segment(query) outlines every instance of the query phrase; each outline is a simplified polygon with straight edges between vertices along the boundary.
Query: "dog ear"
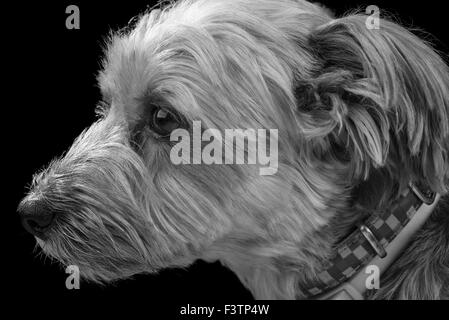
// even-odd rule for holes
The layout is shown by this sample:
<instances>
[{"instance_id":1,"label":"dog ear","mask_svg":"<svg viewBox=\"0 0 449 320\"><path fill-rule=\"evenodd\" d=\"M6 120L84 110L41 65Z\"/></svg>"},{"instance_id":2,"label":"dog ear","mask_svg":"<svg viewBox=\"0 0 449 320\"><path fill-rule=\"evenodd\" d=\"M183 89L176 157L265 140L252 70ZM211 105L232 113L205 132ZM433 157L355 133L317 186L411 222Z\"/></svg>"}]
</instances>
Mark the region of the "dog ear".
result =
<instances>
[{"instance_id":1,"label":"dog ear","mask_svg":"<svg viewBox=\"0 0 449 320\"><path fill-rule=\"evenodd\" d=\"M442 192L448 190L449 170L449 73L447 65L429 45L401 26L381 19L379 29L369 29L366 24L367 15L351 15L331 22L313 31L309 38L312 55L317 58L317 64L309 78L297 81L295 92L297 100L298 121L306 143L313 148L312 154L349 163L353 176L366 179L371 168L384 167L400 180L414 178L427 183Z\"/></svg>"}]
</instances>

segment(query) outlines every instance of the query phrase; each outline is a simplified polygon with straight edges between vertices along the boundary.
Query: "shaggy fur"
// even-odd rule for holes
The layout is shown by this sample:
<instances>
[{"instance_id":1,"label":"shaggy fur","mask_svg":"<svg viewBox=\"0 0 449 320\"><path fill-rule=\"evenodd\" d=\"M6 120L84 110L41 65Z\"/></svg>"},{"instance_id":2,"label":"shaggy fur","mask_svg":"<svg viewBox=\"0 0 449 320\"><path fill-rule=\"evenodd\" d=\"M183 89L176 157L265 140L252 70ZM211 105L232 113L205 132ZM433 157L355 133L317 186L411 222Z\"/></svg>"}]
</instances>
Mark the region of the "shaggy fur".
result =
<instances>
[{"instance_id":1,"label":"shaggy fur","mask_svg":"<svg viewBox=\"0 0 449 320\"><path fill-rule=\"evenodd\" d=\"M136 24L111 36L98 80L106 105L100 108L100 119L78 137L66 155L35 176L31 191L21 204L39 201L58 214L46 240L37 239L44 253L66 264L77 264L84 279L106 282L168 267L186 266L197 259L218 260L235 272L256 298L303 299L302 284L316 275L338 241L355 227L357 222L378 210L387 210L412 178L422 182L444 195L449 189L449 69L430 45L399 25L382 19L379 30L367 29L364 14L353 14L335 19L326 9L302 0L184 0L141 15ZM259 176L258 165L172 165L169 156L171 143L158 138L147 125L149 114L154 106L166 108L187 121L200 120L204 128L246 128L279 129L279 169L274 176ZM432 217L414 238L409 247L381 279L381 289L369 298L401 298L428 299L449 298L449 211L444 198Z\"/></svg>"}]
</instances>

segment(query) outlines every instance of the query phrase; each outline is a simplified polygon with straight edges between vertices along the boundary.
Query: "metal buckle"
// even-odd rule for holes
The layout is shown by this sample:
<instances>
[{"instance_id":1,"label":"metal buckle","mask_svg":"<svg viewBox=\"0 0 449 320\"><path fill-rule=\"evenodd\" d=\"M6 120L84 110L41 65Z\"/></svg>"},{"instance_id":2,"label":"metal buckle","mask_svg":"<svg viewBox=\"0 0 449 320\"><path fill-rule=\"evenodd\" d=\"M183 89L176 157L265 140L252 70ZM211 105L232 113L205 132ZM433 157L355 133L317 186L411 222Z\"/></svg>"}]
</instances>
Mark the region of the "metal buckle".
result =
<instances>
[{"instance_id":1,"label":"metal buckle","mask_svg":"<svg viewBox=\"0 0 449 320\"><path fill-rule=\"evenodd\" d=\"M423 186L419 184L414 182L409 182L409 186L412 191L424 204L428 205L432 205L434 202L436 198L436 192L434 192L429 189L424 188Z\"/></svg>"},{"instance_id":2,"label":"metal buckle","mask_svg":"<svg viewBox=\"0 0 449 320\"><path fill-rule=\"evenodd\" d=\"M380 258L384 258L387 254L384 248L368 227L364 224L363 224L361 225L360 226L360 230L362 234L367 240L371 246L375 251Z\"/></svg>"}]
</instances>

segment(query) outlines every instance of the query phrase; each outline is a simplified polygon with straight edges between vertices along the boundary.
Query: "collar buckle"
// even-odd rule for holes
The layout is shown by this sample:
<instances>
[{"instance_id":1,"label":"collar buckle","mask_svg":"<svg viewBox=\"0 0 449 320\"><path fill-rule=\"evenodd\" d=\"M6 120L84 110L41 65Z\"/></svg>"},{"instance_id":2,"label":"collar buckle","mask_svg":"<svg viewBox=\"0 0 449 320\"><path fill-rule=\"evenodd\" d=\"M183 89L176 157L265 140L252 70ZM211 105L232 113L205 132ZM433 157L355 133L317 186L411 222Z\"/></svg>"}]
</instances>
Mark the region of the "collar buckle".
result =
<instances>
[{"instance_id":1,"label":"collar buckle","mask_svg":"<svg viewBox=\"0 0 449 320\"><path fill-rule=\"evenodd\" d=\"M420 184L416 182L410 182L409 185L410 188L417 198L421 200L424 204L428 205L432 205L434 202L436 198L436 193Z\"/></svg>"},{"instance_id":2,"label":"collar buckle","mask_svg":"<svg viewBox=\"0 0 449 320\"><path fill-rule=\"evenodd\" d=\"M387 254L385 249L373 233L365 224L361 224L360 226L360 230L362 234L380 258L384 258Z\"/></svg>"}]
</instances>

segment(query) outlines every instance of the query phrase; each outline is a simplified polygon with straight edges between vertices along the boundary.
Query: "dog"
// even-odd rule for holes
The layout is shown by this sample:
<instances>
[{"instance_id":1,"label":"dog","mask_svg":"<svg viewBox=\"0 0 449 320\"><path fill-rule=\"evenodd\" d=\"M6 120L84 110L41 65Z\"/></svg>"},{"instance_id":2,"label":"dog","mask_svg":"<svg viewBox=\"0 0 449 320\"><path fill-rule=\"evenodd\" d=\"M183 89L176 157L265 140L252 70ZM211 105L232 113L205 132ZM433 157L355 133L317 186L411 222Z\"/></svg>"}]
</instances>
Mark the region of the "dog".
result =
<instances>
[{"instance_id":1,"label":"dog","mask_svg":"<svg viewBox=\"0 0 449 320\"><path fill-rule=\"evenodd\" d=\"M430 217L414 231L389 267L380 275L380 288L370 288L361 295L368 299L449 299L449 68L431 45L395 22L381 17L378 28L369 28L365 13L353 13L337 18L325 7L301 0L180 0L143 13L127 27L110 35L98 81L103 98L96 110L100 118L79 136L65 155L51 162L48 167L35 175L29 192L17 207L25 228L33 234L44 253L65 265L77 265L84 280L103 283L173 267L186 267L196 260L219 261L232 270L257 299L307 299L316 297L312 293L326 293L331 286L318 288L317 283L335 257L344 256L339 245L355 232L370 246L358 246L366 257L385 256L385 245L365 222L392 213L403 198L414 194L423 206L429 206ZM220 131L242 128L277 130L278 167L276 174L260 175L260 164L174 164L169 157L175 142L169 138L174 130L183 129L190 133L192 121L201 121L202 129L213 128ZM358 271L351 267L346 281ZM341 279L331 279L333 284L341 284ZM409 210L406 219L414 220ZM395 219L389 216L388 225Z\"/></svg>"}]
</instances>

